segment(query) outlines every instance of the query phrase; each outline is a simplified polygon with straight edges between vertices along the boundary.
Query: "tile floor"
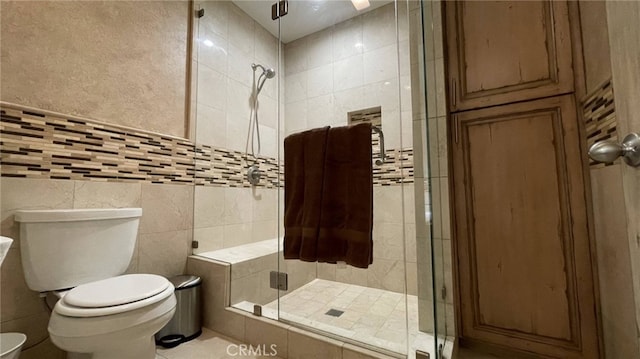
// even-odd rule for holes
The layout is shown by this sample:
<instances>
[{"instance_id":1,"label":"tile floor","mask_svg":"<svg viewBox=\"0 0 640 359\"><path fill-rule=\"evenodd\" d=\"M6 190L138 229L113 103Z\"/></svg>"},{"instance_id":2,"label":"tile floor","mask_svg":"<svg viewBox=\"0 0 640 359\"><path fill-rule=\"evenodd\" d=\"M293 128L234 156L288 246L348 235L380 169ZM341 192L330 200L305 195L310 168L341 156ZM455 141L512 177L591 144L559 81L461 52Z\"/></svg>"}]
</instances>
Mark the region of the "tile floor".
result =
<instances>
[{"instance_id":1,"label":"tile floor","mask_svg":"<svg viewBox=\"0 0 640 359\"><path fill-rule=\"evenodd\" d=\"M156 359L221 359L238 358L249 359L264 358L281 359L280 357L274 356L246 355L238 355L239 346L240 342L203 327L203 332L198 338L182 344L174 348L169 349L159 348L157 350Z\"/></svg>"},{"instance_id":2,"label":"tile floor","mask_svg":"<svg viewBox=\"0 0 640 359\"><path fill-rule=\"evenodd\" d=\"M410 347L409 358L415 357L415 349L432 352L434 348L432 336L418 331L418 310L417 297L404 294L355 285L317 279L280 298L280 318L295 323L327 332L396 353L407 354L407 331L408 329ZM276 318L278 304L277 300L263 306L263 315ZM337 317L325 314L331 309L345 312Z\"/></svg>"}]
</instances>

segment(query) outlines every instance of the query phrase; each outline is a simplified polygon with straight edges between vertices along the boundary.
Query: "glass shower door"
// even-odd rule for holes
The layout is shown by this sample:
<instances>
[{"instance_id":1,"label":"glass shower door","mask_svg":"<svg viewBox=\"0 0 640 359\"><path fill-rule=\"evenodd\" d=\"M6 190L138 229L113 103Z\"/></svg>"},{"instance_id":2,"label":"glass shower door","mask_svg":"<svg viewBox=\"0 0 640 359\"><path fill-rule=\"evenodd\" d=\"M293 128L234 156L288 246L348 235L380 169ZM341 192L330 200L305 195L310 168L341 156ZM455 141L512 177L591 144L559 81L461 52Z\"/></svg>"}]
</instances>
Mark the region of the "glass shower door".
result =
<instances>
[{"instance_id":1,"label":"glass shower door","mask_svg":"<svg viewBox=\"0 0 640 359\"><path fill-rule=\"evenodd\" d=\"M417 337L418 315L418 258L416 254L416 216L414 194L414 155L409 46L408 2L372 2L368 8L358 11L351 1L290 1L288 14L280 19L284 80L281 102L283 118L281 145L285 136L309 129L327 126L336 127L368 122L375 128L371 135L373 178L373 262L366 270L348 265L287 260L280 255L280 270L288 273L288 290L280 292L279 303L272 303L273 307L278 307L280 320L331 337L382 352L406 355L411 353L411 340ZM412 337L409 328L416 332Z\"/></svg>"},{"instance_id":2,"label":"glass shower door","mask_svg":"<svg viewBox=\"0 0 640 359\"><path fill-rule=\"evenodd\" d=\"M278 144L279 122L278 117L279 49L278 33L268 26L258 14L269 12L270 5L263 9L265 2L225 1L194 1L192 78L192 128L196 146L196 183L194 205L194 240L197 244L192 253L229 266L230 278L228 305L250 312L277 299L278 291L270 286L270 272L277 272L279 247L278 226L279 148ZM277 319L277 310L265 310L262 315Z\"/></svg>"}]
</instances>

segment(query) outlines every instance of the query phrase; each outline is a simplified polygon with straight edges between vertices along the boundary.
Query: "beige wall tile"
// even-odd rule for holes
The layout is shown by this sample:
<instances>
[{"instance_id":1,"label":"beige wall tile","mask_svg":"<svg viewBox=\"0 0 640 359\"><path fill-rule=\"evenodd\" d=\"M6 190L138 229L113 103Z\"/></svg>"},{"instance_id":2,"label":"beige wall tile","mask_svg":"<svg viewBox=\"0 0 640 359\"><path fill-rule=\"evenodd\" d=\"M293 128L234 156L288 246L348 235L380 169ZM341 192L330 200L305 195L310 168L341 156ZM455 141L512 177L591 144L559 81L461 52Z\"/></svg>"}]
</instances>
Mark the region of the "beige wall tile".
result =
<instances>
[{"instance_id":1,"label":"beige wall tile","mask_svg":"<svg viewBox=\"0 0 640 359\"><path fill-rule=\"evenodd\" d=\"M33 346L48 337L48 332L47 327L50 315L49 311L46 308L45 302L41 302L41 308L36 312L30 315L16 319L2 322L2 332L19 332L23 333L28 337L23 348L27 348Z\"/></svg>"},{"instance_id":2,"label":"beige wall tile","mask_svg":"<svg viewBox=\"0 0 640 359\"><path fill-rule=\"evenodd\" d=\"M229 308L214 312L216 313L214 314L212 327L213 329L240 341L245 341L245 315L240 311Z\"/></svg>"},{"instance_id":3,"label":"beige wall tile","mask_svg":"<svg viewBox=\"0 0 640 359\"><path fill-rule=\"evenodd\" d=\"M277 199L277 189L258 187L252 187L251 190L252 203L253 221L258 221L277 220L277 210L278 206Z\"/></svg>"},{"instance_id":4,"label":"beige wall tile","mask_svg":"<svg viewBox=\"0 0 640 359\"><path fill-rule=\"evenodd\" d=\"M194 249L194 253L201 253L220 249L224 248L224 226L214 226L216 227L198 228L194 228L194 240L198 241L198 248Z\"/></svg>"},{"instance_id":5,"label":"beige wall tile","mask_svg":"<svg viewBox=\"0 0 640 359\"><path fill-rule=\"evenodd\" d=\"M255 303L261 303L260 292L260 276L258 273L252 274L242 277L234 277L234 268L236 264L231 267L232 278L231 287L231 305L234 305L244 301Z\"/></svg>"},{"instance_id":6,"label":"beige wall tile","mask_svg":"<svg viewBox=\"0 0 640 359\"><path fill-rule=\"evenodd\" d=\"M317 266L317 278L322 279L334 281L336 280L336 265L332 264L324 263L318 263Z\"/></svg>"},{"instance_id":7,"label":"beige wall tile","mask_svg":"<svg viewBox=\"0 0 640 359\"><path fill-rule=\"evenodd\" d=\"M225 212L225 188L221 187L201 186L195 186L194 203L194 228L203 228L223 225L225 222L223 216Z\"/></svg>"},{"instance_id":8,"label":"beige wall tile","mask_svg":"<svg viewBox=\"0 0 640 359\"><path fill-rule=\"evenodd\" d=\"M2 322L3 330L5 325L8 321L17 320L24 318L38 316L46 312L46 308L38 292L33 291L26 285L21 259L20 247L10 249L0 269L2 290L0 292L0 317ZM29 325L28 321L24 322L19 322L16 324L19 328L22 324ZM46 320L43 324L46 330Z\"/></svg>"},{"instance_id":9,"label":"beige wall tile","mask_svg":"<svg viewBox=\"0 0 640 359\"><path fill-rule=\"evenodd\" d=\"M446 304L445 309L445 316L446 330L444 331L438 331L441 333L446 333L447 336L455 336L456 334L454 312L455 314L454 306L451 304Z\"/></svg>"},{"instance_id":10,"label":"beige wall tile","mask_svg":"<svg viewBox=\"0 0 640 359\"><path fill-rule=\"evenodd\" d=\"M268 348L271 348L271 345L275 345L275 349L279 357L288 358L288 325L284 325L276 321L257 317L255 318L245 318L245 340L248 344L257 345L264 345Z\"/></svg>"},{"instance_id":11,"label":"beige wall tile","mask_svg":"<svg viewBox=\"0 0 640 359\"><path fill-rule=\"evenodd\" d=\"M415 204L415 200L414 183L406 183L402 185L402 190L404 198L403 206L404 212L403 210L404 218L404 223L414 224L416 220L415 213L416 209Z\"/></svg>"},{"instance_id":12,"label":"beige wall tile","mask_svg":"<svg viewBox=\"0 0 640 359\"><path fill-rule=\"evenodd\" d=\"M374 222L397 223L402 223L403 221L402 215L403 211L402 206L402 190L400 186L376 186L374 189Z\"/></svg>"},{"instance_id":13,"label":"beige wall tile","mask_svg":"<svg viewBox=\"0 0 640 359\"><path fill-rule=\"evenodd\" d=\"M73 204L74 208L116 208L137 207L141 207L141 183L105 182L83 181L75 181L75 186Z\"/></svg>"},{"instance_id":14,"label":"beige wall tile","mask_svg":"<svg viewBox=\"0 0 640 359\"><path fill-rule=\"evenodd\" d=\"M73 208L73 202L74 182L66 180L16 179L18 178L2 178L0 188L0 200L2 224L2 234L15 239L13 246L19 246L19 226L14 223L13 216L16 210L21 209L68 209Z\"/></svg>"},{"instance_id":15,"label":"beige wall tile","mask_svg":"<svg viewBox=\"0 0 640 359\"><path fill-rule=\"evenodd\" d=\"M395 80L397 89L398 74L397 76L398 66L398 48L394 41L392 44L365 52L362 57L363 83L368 84L383 81Z\"/></svg>"},{"instance_id":16,"label":"beige wall tile","mask_svg":"<svg viewBox=\"0 0 640 359\"><path fill-rule=\"evenodd\" d=\"M198 105L202 104L217 110L225 111L226 115L226 96L228 81L227 77L222 73L199 62L198 66L197 81L197 103ZM206 129L206 124L204 128L196 129L197 133ZM207 116L205 112L202 116Z\"/></svg>"},{"instance_id":17,"label":"beige wall tile","mask_svg":"<svg viewBox=\"0 0 640 359\"><path fill-rule=\"evenodd\" d=\"M195 137L196 143L209 145L222 148L227 148L226 133L226 116L224 111L222 110L211 107L204 103L197 103L196 117L196 133Z\"/></svg>"},{"instance_id":18,"label":"beige wall tile","mask_svg":"<svg viewBox=\"0 0 640 359\"><path fill-rule=\"evenodd\" d=\"M368 275L367 273L368 269L362 269L356 268L349 266L344 267L340 266L336 266L336 281L344 283L353 284L363 286L368 286Z\"/></svg>"},{"instance_id":19,"label":"beige wall tile","mask_svg":"<svg viewBox=\"0 0 640 359\"><path fill-rule=\"evenodd\" d=\"M190 256L188 259L187 272L202 278L203 320L203 326L217 331L238 340L243 341L245 336L245 317L232 308L224 309L229 305L230 281L230 264L222 263L204 259L200 257Z\"/></svg>"},{"instance_id":20,"label":"beige wall tile","mask_svg":"<svg viewBox=\"0 0 640 359\"><path fill-rule=\"evenodd\" d=\"M157 274L169 277L185 273L187 258L191 251L191 240L192 238L190 230L182 230L178 231L140 234L139 238L138 255L138 271L141 273L148 273Z\"/></svg>"},{"instance_id":21,"label":"beige wall tile","mask_svg":"<svg viewBox=\"0 0 640 359\"><path fill-rule=\"evenodd\" d=\"M140 233L142 234L183 230L192 228L193 224L193 202L194 187L181 185L172 185L142 184L142 205L143 213L140 224Z\"/></svg>"},{"instance_id":22,"label":"beige wall tile","mask_svg":"<svg viewBox=\"0 0 640 359\"><path fill-rule=\"evenodd\" d=\"M412 263L417 262L417 255L418 257L417 248L417 238L416 225L412 223L406 223L405 226L405 258L407 262Z\"/></svg>"},{"instance_id":23,"label":"beige wall tile","mask_svg":"<svg viewBox=\"0 0 640 359\"><path fill-rule=\"evenodd\" d=\"M286 265L287 267L287 271L289 274L289 291L294 290L304 285L317 278L317 274L316 269L317 263L313 262L306 262L295 260L288 260Z\"/></svg>"},{"instance_id":24,"label":"beige wall tile","mask_svg":"<svg viewBox=\"0 0 640 359\"><path fill-rule=\"evenodd\" d=\"M374 252L374 262L378 259L403 260L404 256L403 249L404 249L402 232L404 226L400 223L374 223L374 247L373 245Z\"/></svg>"},{"instance_id":25,"label":"beige wall tile","mask_svg":"<svg viewBox=\"0 0 640 359\"><path fill-rule=\"evenodd\" d=\"M278 220L268 220L266 221L254 221L252 224L252 241L255 242L264 240L269 239L278 238Z\"/></svg>"},{"instance_id":26,"label":"beige wall tile","mask_svg":"<svg viewBox=\"0 0 640 359\"><path fill-rule=\"evenodd\" d=\"M225 202L223 219L225 224L236 224L253 222L253 214L254 198L250 189L244 188L224 188L225 193L224 196Z\"/></svg>"},{"instance_id":27,"label":"beige wall tile","mask_svg":"<svg viewBox=\"0 0 640 359\"><path fill-rule=\"evenodd\" d=\"M2 100L63 113L99 119L112 123L178 136L185 137L185 90L188 4L184 2L161 2L142 7L136 1L91 3L75 2L40 2L2 2L2 38L3 80L1 86Z\"/></svg>"},{"instance_id":28,"label":"beige wall tile","mask_svg":"<svg viewBox=\"0 0 640 359\"><path fill-rule=\"evenodd\" d=\"M244 223L224 225L223 229L223 248L235 247L243 244L247 244L252 242L253 234L253 224L249 222Z\"/></svg>"},{"instance_id":29,"label":"beige wall tile","mask_svg":"<svg viewBox=\"0 0 640 359\"><path fill-rule=\"evenodd\" d=\"M366 271L367 271L367 286L370 287L383 289L401 293L405 292L405 282L406 280L403 261L395 260L378 259L373 262Z\"/></svg>"},{"instance_id":30,"label":"beige wall tile","mask_svg":"<svg viewBox=\"0 0 640 359\"><path fill-rule=\"evenodd\" d=\"M50 339L47 339L42 342L36 345L21 352L20 357L22 359L66 359L66 352L58 348L52 343Z\"/></svg>"},{"instance_id":31,"label":"beige wall tile","mask_svg":"<svg viewBox=\"0 0 640 359\"><path fill-rule=\"evenodd\" d=\"M420 309L418 312L419 318L419 330L428 333L434 333L434 320L433 303L431 300L423 299L418 299L418 305Z\"/></svg>"},{"instance_id":32,"label":"beige wall tile","mask_svg":"<svg viewBox=\"0 0 640 359\"><path fill-rule=\"evenodd\" d=\"M363 43L365 51L369 51L388 45L395 44L397 40L396 36L395 21L395 12L392 7L386 6L388 7L382 7L366 13L362 16L363 24Z\"/></svg>"},{"instance_id":33,"label":"beige wall tile","mask_svg":"<svg viewBox=\"0 0 640 359\"><path fill-rule=\"evenodd\" d=\"M288 358L293 359L311 359L342 358L342 342L338 341L300 330L296 328L290 327L288 331Z\"/></svg>"},{"instance_id":34,"label":"beige wall tile","mask_svg":"<svg viewBox=\"0 0 640 359\"><path fill-rule=\"evenodd\" d=\"M408 295L418 295L417 282L418 273L417 270L417 264L414 262L406 262L406 290ZM429 273L424 273L421 275L427 276Z\"/></svg>"}]
</instances>

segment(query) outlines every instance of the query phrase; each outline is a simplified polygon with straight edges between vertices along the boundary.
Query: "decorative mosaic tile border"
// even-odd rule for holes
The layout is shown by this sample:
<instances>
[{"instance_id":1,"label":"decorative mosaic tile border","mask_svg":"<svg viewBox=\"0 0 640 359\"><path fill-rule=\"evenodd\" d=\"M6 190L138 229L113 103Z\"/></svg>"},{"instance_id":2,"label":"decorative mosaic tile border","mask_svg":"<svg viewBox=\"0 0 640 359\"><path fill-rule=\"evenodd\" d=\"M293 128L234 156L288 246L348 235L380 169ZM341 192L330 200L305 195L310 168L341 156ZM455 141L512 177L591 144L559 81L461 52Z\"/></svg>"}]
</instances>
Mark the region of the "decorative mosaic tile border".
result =
<instances>
[{"instance_id":1,"label":"decorative mosaic tile border","mask_svg":"<svg viewBox=\"0 0 640 359\"><path fill-rule=\"evenodd\" d=\"M196 149L195 166L195 184L209 186L244 187L252 187L246 178L246 172L247 164L244 153L236 151L230 151L206 145L197 145ZM276 188L278 185L278 180L283 181L282 167L278 167L278 163L275 158L262 157L258 157L257 162L262 173L262 179L259 185L269 188Z\"/></svg>"},{"instance_id":2,"label":"decorative mosaic tile border","mask_svg":"<svg viewBox=\"0 0 640 359\"><path fill-rule=\"evenodd\" d=\"M408 148L406 149L396 149L386 150L386 158L383 164L379 166L374 164L373 169L373 184L382 186L397 185L403 183L414 183L413 148ZM374 152L374 160L379 158L379 152Z\"/></svg>"},{"instance_id":3,"label":"decorative mosaic tile border","mask_svg":"<svg viewBox=\"0 0 640 359\"><path fill-rule=\"evenodd\" d=\"M618 141L617 125L614 100L613 88L611 78L582 100L583 118L585 122L585 127L587 139L587 146L591 146L595 142L609 139ZM613 163L596 163L590 159L589 167L602 167Z\"/></svg>"},{"instance_id":4,"label":"decorative mosaic tile border","mask_svg":"<svg viewBox=\"0 0 640 359\"><path fill-rule=\"evenodd\" d=\"M206 145L197 145L185 139L111 125L99 122L50 114L14 106L1 105L0 111L0 174L4 177L40 178L103 181L127 181L231 187L250 187L245 174L247 165L244 153L222 149ZM374 166L374 185L386 186L413 182L413 149L387 150L387 158L382 166ZM283 181L282 168L274 158L260 157L256 159L263 173L262 187L275 188Z\"/></svg>"}]
</instances>

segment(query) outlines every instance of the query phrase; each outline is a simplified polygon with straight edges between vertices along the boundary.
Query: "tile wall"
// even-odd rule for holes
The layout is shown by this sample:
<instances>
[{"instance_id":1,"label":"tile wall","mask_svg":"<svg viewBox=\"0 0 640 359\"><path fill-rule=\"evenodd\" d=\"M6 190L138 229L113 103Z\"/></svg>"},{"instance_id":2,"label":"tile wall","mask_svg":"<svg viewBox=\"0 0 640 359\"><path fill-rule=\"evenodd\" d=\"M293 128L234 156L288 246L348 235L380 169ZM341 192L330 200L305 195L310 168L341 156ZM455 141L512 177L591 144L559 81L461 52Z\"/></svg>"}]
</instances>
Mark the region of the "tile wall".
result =
<instances>
[{"instance_id":1,"label":"tile wall","mask_svg":"<svg viewBox=\"0 0 640 359\"><path fill-rule=\"evenodd\" d=\"M409 37L406 2L398 2L398 39L396 35L395 3L389 4L286 44L285 49L285 119L285 133L289 134L301 130L329 125L347 125L348 112L381 106L383 130L387 149L411 148L411 99L409 69ZM403 143L401 147L400 141L401 135Z\"/></svg>"},{"instance_id":2,"label":"tile wall","mask_svg":"<svg viewBox=\"0 0 640 359\"><path fill-rule=\"evenodd\" d=\"M278 149L277 135L278 125L277 99L278 79L282 78L278 67L279 41L231 1L196 1L195 6L204 10L204 15L195 22L194 64L197 68L195 105L196 109L195 141L200 144L242 152L246 150L254 78L251 64L255 63L270 68L275 68L278 76L266 81L259 97L259 117L262 148L261 154L267 157L276 158ZM257 69L256 80L261 71Z\"/></svg>"},{"instance_id":3,"label":"tile wall","mask_svg":"<svg viewBox=\"0 0 640 359\"><path fill-rule=\"evenodd\" d=\"M392 3L286 44L284 52L285 62L285 134L322 126L347 126L349 112L380 106L382 111L381 119L388 159L382 166L374 166L374 262L367 270L319 263L316 268L318 278L401 292L405 292L405 275L408 281L406 290L411 294L417 294L417 272L415 251L408 249L415 247L415 221L413 211L413 159L411 115L411 83L409 73L409 31L407 19L407 2L400 1L398 5L398 37L396 37L396 4ZM407 231L407 265L405 269L403 234L403 220ZM403 197L406 210L412 212L403 214L402 206Z\"/></svg>"}]
</instances>

